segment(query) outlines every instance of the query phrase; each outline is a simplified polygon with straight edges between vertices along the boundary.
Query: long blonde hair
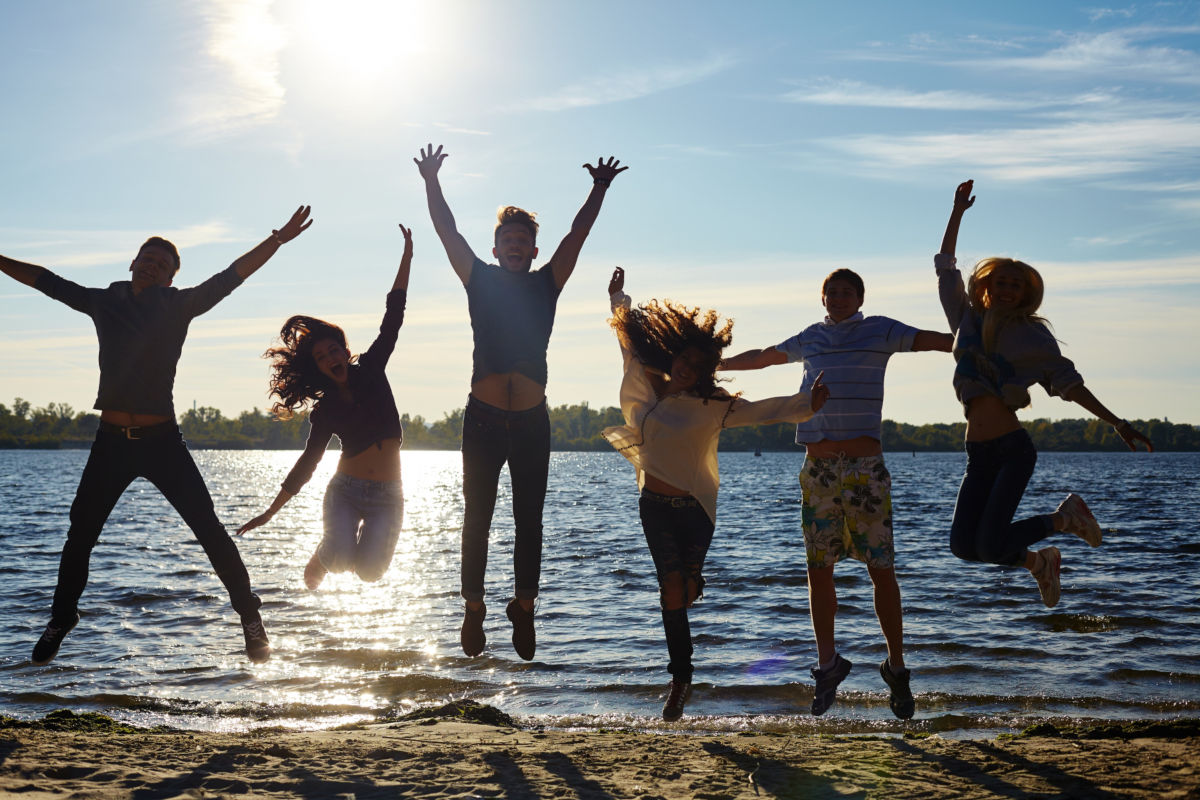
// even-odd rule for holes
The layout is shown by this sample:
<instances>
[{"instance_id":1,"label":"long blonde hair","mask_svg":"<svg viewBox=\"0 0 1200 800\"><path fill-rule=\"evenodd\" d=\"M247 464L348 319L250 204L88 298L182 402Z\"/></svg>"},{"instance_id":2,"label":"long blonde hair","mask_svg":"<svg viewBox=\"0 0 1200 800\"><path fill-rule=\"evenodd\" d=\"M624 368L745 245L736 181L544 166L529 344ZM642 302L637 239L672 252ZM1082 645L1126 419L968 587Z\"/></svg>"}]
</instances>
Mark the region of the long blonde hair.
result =
<instances>
[{"instance_id":1,"label":"long blonde hair","mask_svg":"<svg viewBox=\"0 0 1200 800\"><path fill-rule=\"evenodd\" d=\"M984 259L977 263L968 281L967 292L970 306L982 319L982 337L986 353L993 353L998 332L1008 323L1017 321L1040 324L1049 328L1049 321L1036 313L1044 297L1044 281L1036 269L1024 262L1007 257L993 257ZM1002 310L991 308L989 296L992 275L997 269L1010 267L1021 273L1025 281L1025 288L1021 301L1015 308Z\"/></svg>"}]
</instances>

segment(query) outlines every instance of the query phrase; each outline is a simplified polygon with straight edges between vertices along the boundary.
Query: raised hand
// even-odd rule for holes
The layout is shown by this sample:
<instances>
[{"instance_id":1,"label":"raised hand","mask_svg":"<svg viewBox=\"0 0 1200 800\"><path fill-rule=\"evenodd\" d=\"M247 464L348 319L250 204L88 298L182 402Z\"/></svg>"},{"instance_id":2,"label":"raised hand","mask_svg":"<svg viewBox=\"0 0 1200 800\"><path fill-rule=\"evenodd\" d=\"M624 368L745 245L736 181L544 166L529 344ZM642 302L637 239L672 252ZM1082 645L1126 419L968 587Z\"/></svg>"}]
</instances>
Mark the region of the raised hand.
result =
<instances>
[{"instance_id":1,"label":"raised hand","mask_svg":"<svg viewBox=\"0 0 1200 800\"><path fill-rule=\"evenodd\" d=\"M609 283L608 292L610 296L623 290L624 282L624 270L620 267L615 267L614 271Z\"/></svg>"},{"instance_id":2,"label":"raised hand","mask_svg":"<svg viewBox=\"0 0 1200 800\"><path fill-rule=\"evenodd\" d=\"M607 187L616 175L628 169L628 167L617 167L621 163L613 157L609 157L606 162L601 156L595 166L585 163L582 167L588 170L595 182Z\"/></svg>"},{"instance_id":3,"label":"raised hand","mask_svg":"<svg viewBox=\"0 0 1200 800\"><path fill-rule=\"evenodd\" d=\"M413 159L418 168L420 175L426 180L435 179L442 163L449 154L442 151L444 146L440 145L435 149L430 142L426 148L420 148L420 158Z\"/></svg>"},{"instance_id":4,"label":"raised hand","mask_svg":"<svg viewBox=\"0 0 1200 800\"><path fill-rule=\"evenodd\" d=\"M411 251L412 247L412 233L411 228L406 228L401 222L398 226L402 232L405 242L405 251Z\"/></svg>"},{"instance_id":5,"label":"raised hand","mask_svg":"<svg viewBox=\"0 0 1200 800\"><path fill-rule=\"evenodd\" d=\"M975 201L975 197L971 195L973 187L973 180L968 180L958 185L955 192L954 203L954 210L960 213L971 207Z\"/></svg>"},{"instance_id":6,"label":"raised hand","mask_svg":"<svg viewBox=\"0 0 1200 800\"><path fill-rule=\"evenodd\" d=\"M1114 430L1132 452L1137 450L1136 442L1139 441L1143 442L1149 452L1153 452L1154 448L1152 443L1149 438L1134 428L1127 421L1123 421L1119 424L1114 426Z\"/></svg>"},{"instance_id":7,"label":"raised hand","mask_svg":"<svg viewBox=\"0 0 1200 800\"><path fill-rule=\"evenodd\" d=\"M818 412L823 406L830 396L830 390L823 382L823 371L818 374L810 389L810 404L814 413Z\"/></svg>"},{"instance_id":8,"label":"raised hand","mask_svg":"<svg viewBox=\"0 0 1200 800\"><path fill-rule=\"evenodd\" d=\"M271 231L274 237L280 244L288 242L295 238L312 224L313 220L309 219L311 211L311 206L301 206L281 228Z\"/></svg>"}]
</instances>

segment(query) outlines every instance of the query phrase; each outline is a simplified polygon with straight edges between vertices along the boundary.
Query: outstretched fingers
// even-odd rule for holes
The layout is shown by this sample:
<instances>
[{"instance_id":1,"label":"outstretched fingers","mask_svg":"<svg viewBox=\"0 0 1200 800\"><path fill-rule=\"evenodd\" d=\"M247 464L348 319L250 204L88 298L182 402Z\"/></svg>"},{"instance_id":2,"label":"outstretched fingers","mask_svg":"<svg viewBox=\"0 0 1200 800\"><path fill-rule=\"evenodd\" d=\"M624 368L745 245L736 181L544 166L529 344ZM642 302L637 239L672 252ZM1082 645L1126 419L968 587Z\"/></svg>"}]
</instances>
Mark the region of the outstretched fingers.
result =
<instances>
[{"instance_id":1,"label":"outstretched fingers","mask_svg":"<svg viewBox=\"0 0 1200 800\"><path fill-rule=\"evenodd\" d=\"M310 227L313 221L310 217L311 211L311 206L303 205L296 210L288 221L280 228L271 232L280 243L285 243L295 238Z\"/></svg>"},{"instance_id":2,"label":"outstretched fingers","mask_svg":"<svg viewBox=\"0 0 1200 800\"><path fill-rule=\"evenodd\" d=\"M427 177L435 175L448 154L443 151L443 145L438 145L436 150L430 142L426 147L420 149L420 158L413 159L423 177Z\"/></svg>"},{"instance_id":3,"label":"outstretched fingers","mask_svg":"<svg viewBox=\"0 0 1200 800\"><path fill-rule=\"evenodd\" d=\"M606 183L610 181L618 174L628 169L628 166L620 167L620 161L615 158L610 156L606 161L603 157L598 158L597 163L593 165L589 163L585 163L582 167L588 170L594 180Z\"/></svg>"}]
</instances>

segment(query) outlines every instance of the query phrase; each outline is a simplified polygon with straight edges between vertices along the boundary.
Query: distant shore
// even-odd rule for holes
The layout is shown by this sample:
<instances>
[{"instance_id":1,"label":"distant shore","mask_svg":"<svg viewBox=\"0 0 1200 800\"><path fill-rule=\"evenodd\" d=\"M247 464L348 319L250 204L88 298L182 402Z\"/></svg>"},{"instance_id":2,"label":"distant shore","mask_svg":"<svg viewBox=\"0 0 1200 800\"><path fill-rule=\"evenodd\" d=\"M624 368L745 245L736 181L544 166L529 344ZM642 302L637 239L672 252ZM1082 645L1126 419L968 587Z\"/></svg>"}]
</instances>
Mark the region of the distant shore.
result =
<instances>
[{"instance_id":1,"label":"distant shore","mask_svg":"<svg viewBox=\"0 0 1200 800\"><path fill-rule=\"evenodd\" d=\"M0 795L51 797L218 797L248 794L258 797L358 797L436 796L628 798L899 797L946 798L1009 798L1023 796L1118 798L1197 797L1200 784L1200 720L1150 721L1090 728L1038 727L1018 736L979 740L949 740L936 737L866 737L762 734L668 735L618 730L568 731L516 727L496 709L461 703L383 723L309 733L272 729L236 734L134 729L95 714L56 713L34 724L0 718Z\"/></svg>"}]
</instances>

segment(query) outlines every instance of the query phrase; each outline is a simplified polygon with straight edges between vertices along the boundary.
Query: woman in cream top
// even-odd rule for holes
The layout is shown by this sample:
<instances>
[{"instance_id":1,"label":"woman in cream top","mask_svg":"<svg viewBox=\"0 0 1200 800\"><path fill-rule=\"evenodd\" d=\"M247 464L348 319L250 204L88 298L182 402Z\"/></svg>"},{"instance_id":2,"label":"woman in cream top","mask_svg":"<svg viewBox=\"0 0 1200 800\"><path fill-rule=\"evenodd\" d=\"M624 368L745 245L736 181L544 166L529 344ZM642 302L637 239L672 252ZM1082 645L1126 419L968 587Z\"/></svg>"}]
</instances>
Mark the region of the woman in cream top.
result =
<instances>
[{"instance_id":1,"label":"woman in cream top","mask_svg":"<svg viewBox=\"0 0 1200 800\"><path fill-rule=\"evenodd\" d=\"M732 321L719 326L716 311L703 312L656 300L635 309L623 291L624 272L617 267L608 288L614 316L610 322L621 346L625 369L619 397L625 424L603 430L604 437L634 465L640 491L639 510L645 536L656 568L672 678L662 716L670 722L679 719L691 690L693 652L687 610L703 592L702 567L713 535L719 481L717 447L722 428L808 420L823 404L829 393L819 377L809 392L752 402L716 387L715 374L723 349L731 342Z\"/></svg>"}]
</instances>

